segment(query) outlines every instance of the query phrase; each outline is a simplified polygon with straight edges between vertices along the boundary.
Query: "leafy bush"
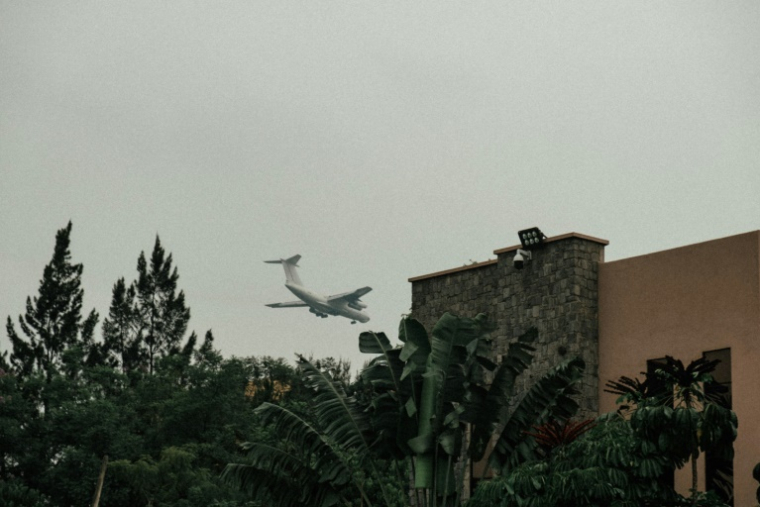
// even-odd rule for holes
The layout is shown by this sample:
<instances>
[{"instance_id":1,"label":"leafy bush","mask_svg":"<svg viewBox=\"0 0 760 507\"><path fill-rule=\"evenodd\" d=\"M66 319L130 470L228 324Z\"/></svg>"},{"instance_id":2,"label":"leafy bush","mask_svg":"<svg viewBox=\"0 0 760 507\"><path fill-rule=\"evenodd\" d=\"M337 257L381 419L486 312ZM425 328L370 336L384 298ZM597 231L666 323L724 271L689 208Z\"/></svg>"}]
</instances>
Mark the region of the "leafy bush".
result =
<instances>
[{"instance_id":1,"label":"leafy bush","mask_svg":"<svg viewBox=\"0 0 760 507\"><path fill-rule=\"evenodd\" d=\"M629 423L620 415L613 413L598 418L594 427L570 443L556 447L545 459L524 463L506 474L489 481L480 483L467 507L516 507L609 506L646 505L648 501L661 506L664 501L674 500L675 496L671 489L661 483L659 479L668 461L636 437Z\"/></svg>"}]
</instances>

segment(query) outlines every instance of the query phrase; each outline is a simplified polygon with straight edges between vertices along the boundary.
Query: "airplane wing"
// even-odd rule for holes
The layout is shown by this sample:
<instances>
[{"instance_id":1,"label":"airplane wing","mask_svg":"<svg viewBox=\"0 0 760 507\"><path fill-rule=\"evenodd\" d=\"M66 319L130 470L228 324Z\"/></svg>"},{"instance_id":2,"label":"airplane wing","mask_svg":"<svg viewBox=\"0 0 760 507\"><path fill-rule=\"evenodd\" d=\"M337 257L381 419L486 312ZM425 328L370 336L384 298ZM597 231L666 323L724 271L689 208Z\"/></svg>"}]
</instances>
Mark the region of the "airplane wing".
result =
<instances>
[{"instance_id":1,"label":"airplane wing","mask_svg":"<svg viewBox=\"0 0 760 507\"><path fill-rule=\"evenodd\" d=\"M349 292L328 296L327 299L328 302L342 299L348 301L355 301L372 290L371 287L364 287L351 292Z\"/></svg>"},{"instance_id":2,"label":"airplane wing","mask_svg":"<svg viewBox=\"0 0 760 507\"><path fill-rule=\"evenodd\" d=\"M303 307L310 306L304 302L299 300L299 301L284 302L280 303L267 304L266 307L279 308Z\"/></svg>"}]
</instances>

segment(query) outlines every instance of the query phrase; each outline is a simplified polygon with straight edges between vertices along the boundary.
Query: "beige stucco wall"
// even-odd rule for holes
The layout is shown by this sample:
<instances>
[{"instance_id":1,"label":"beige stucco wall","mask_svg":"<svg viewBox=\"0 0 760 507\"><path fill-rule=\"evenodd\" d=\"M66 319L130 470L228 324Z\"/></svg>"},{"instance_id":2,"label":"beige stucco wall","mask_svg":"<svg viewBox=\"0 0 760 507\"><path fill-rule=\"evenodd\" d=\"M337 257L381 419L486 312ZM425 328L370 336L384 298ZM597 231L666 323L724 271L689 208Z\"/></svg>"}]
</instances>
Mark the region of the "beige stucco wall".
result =
<instances>
[{"instance_id":1,"label":"beige stucco wall","mask_svg":"<svg viewBox=\"0 0 760 507\"><path fill-rule=\"evenodd\" d=\"M614 395L603 392L605 382L623 375L634 376L645 370L647 360L670 355L687 362L700 357L702 352L731 347L733 406L739 420L739 433L735 444L734 475L736 506L751 506L756 504L754 493L758 485L751 477L752 468L760 458L760 230L749 233L642 256L601 264L599 274L599 390L601 413L616 409ZM676 487L683 493L689 493L689 470L680 470L676 476Z\"/></svg>"}]
</instances>

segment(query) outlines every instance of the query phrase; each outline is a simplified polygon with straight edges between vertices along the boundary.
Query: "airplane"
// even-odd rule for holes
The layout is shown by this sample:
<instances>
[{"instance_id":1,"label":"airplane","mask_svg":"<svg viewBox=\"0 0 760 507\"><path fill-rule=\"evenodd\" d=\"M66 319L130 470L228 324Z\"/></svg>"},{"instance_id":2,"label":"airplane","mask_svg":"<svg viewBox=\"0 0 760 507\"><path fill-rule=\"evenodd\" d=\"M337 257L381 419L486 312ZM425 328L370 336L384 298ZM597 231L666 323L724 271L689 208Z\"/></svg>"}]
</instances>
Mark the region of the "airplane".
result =
<instances>
[{"instance_id":1,"label":"airplane","mask_svg":"<svg viewBox=\"0 0 760 507\"><path fill-rule=\"evenodd\" d=\"M302 255L296 255L287 259L264 261L265 263L282 264L286 275L285 286L298 297L299 301L266 304L267 307L276 308L309 307L309 311L318 317L325 318L330 315L345 317L351 319L351 324L358 322L365 323L369 321L370 317L361 311L368 306L360 300L361 297L371 291L371 287L365 287L349 292L328 296L321 295L309 290L304 287L296 270L297 264Z\"/></svg>"}]
</instances>

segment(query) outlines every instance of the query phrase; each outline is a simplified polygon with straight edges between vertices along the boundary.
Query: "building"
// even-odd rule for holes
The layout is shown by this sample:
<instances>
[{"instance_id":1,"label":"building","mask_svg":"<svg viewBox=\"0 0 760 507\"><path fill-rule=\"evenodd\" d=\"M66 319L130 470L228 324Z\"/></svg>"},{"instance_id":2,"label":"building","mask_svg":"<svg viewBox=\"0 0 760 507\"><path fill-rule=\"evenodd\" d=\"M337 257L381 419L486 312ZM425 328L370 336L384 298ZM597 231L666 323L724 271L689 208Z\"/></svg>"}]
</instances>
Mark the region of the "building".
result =
<instances>
[{"instance_id":1,"label":"building","mask_svg":"<svg viewBox=\"0 0 760 507\"><path fill-rule=\"evenodd\" d=\"M568 356L581 356L587 365L581 396L581 416L591 416L615 410L615 396L604 392L604 384L623 375L636 376L667 354L687 362L702 356L722 359L716 377L731 387L733 409L739 418L739 435L735 443L734 472L735 506L754 505L757 486L750 473L760 458L760 345L760 230L749 233L611 262L604 262L605 240L575 233L548 238L521 270L512 263L520 244L494 251L496 259L412 278L412 314L429 329L446 310L466 317L485 312L495 323L495 354L503 353L509 341L533 325L540 329L535 362L525 379L526 383ZM676 472L675 489L688 495L690 471L685 469ZM703 460L700 464L700 490L710 481L711 465Z\"/></svg>"}]
</instances>

